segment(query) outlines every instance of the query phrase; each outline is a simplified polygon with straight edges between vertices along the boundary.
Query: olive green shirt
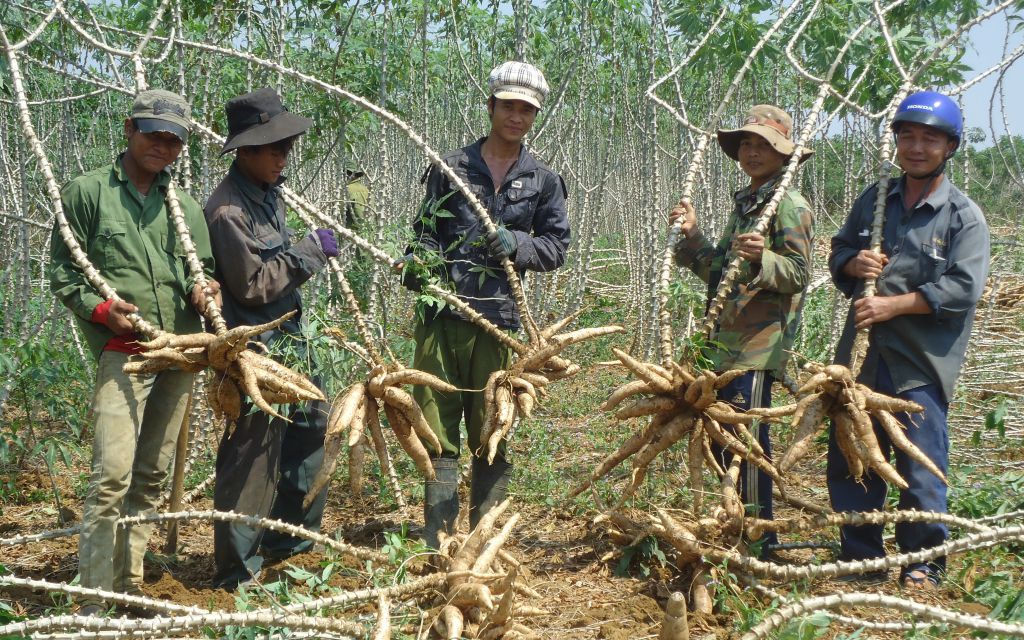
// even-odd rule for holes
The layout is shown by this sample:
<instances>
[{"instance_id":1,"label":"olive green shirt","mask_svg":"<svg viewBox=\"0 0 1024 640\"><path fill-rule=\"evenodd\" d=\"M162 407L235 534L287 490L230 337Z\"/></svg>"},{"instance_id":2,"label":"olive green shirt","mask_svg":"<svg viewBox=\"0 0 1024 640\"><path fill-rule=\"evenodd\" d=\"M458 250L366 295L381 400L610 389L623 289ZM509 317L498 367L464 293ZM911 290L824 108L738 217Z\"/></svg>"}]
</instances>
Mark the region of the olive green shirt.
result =
<instances>
[{"instance_id":1,"label":"olive green shirt","mask_svg":"<svg viewBox=\"0 0 1024 640\"><path fill-rule=\"evenodd\" d=\"M190 297L193 281L189 274L184 248L174 231L165 199L170 174L166 171L159 172L145 199L127 177L120 156L109 166L88 172L70 181L61 192L62 206L72 232L90 261L122 299L137 306L142 317L163 330L179 334L198 332L203 329L200 317L191 304ZM104 301L72 259L55 223L51 238L49 275L52 292L73 312L94 356L98 358L105 345L114 335L107 327L90 321L94 309ZM207 226L201 209L194 199L179 189L177 194L197 252L208 278L212 277L214 265Z\"/></svg>"},{"instance_id":2,"label":"olive green shirt","mask_svg":"<svg viewBox=\"0 0 1024 640\"><path fill-rule=\"evenodd\" d=\"M350 179L346 186L345 211L346 221L345 223L347 227L354 230L361 231L366 221L365 216L365 210L369 201L369 192L362 176Z\"/></svg>"}]
</instances>

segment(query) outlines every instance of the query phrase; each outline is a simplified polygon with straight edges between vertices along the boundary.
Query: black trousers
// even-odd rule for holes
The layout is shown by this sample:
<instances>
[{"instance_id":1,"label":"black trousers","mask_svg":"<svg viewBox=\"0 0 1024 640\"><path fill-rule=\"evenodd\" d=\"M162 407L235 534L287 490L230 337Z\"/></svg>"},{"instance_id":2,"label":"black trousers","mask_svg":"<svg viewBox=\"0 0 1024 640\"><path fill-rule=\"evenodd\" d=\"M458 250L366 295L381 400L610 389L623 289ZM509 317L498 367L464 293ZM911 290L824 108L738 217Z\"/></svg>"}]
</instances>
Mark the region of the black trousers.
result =
<instances>
[{"instance_id":1,"label":"black trousers","mask_svg":"<svg viewBox=\"0 0 1024 640\"><path fill-rule=\"evenodd\" d=\"M319 532L326 500L327 486L306 511L302 509L303 499L323 461L326 424L330 407L326 402L314 401L303 405L290 416L292 422L274 418L259 410L240 417L232 431L226 432L218 448L214 494L214 509L277 519ZM216 521L214 525L215 586L232 589L260 571L263 563L261 552L271 557L282 557L310 549L312 542L273 531L268 531L242 523ZM244 406L243 413L250 407Z\"/></svg>"}]
</instances>

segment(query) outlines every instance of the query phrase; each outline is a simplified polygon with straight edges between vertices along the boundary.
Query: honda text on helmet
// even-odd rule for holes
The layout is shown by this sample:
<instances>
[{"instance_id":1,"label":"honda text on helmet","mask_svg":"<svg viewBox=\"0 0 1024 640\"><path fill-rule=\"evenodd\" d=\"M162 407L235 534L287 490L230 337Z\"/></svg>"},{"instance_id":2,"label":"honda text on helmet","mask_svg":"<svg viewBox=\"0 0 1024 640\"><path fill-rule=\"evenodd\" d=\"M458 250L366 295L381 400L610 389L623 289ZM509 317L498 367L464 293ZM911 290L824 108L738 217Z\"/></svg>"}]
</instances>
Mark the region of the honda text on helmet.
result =
<instances>
[{"instance_id":1,"label":"honda text on helmet","mask_svg":"<svg viewBox=\"0 0 1024 640\"><path fill-rule=\"evenodd\" d=\"M892 131L898 134L901 122L914 122L933 127L945 133L955 140L957 148L962 137L963 127L962 115L958 106L952 99L945 95L934 91L921 91L910 95L901 102L897 110L891 126Z\"/></svg>"},{"instance_id":2,"label":"honda text on helmet","mask_svg":"<svg viewBox=\"0 0 1024 640\"><path fill-rule=\"evenodd\" d=\"M891 125L891 129L898 139L901 128L904 123L913 123L933 128L949 136L952 145L940 164L929 174L933 176L941 174L945 168L946 160L953 155L959 146L963 130L963 121L961 111L955 102L946 95L932 91L920 91L907 96L899 105Z\"/></svg>"}]
</instances>

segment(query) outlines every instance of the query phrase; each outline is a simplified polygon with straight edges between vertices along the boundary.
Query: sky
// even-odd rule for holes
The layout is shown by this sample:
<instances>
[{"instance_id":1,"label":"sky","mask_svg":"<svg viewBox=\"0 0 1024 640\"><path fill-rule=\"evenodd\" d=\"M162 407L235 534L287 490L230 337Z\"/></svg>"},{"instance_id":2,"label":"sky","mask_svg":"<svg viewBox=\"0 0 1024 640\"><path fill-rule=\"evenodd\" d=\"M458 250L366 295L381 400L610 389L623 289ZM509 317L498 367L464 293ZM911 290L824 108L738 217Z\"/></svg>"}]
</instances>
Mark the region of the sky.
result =
<instances>
[{"instance_id":1,"label":"sky","mask_svg":"<svg viewBox=\"0 0 1024 640\"><path fill-rule=\"evenodd\" d=\"M1002 58L1007 26L1007 19L1004 13L976 26L970 33L970 44L963 62L973 68L975 72L967 74L969 78L999 62ZM966 128L979 127L985 131L986 139L979 146L988 146L992 144L992 132L990 126L989 107L998 74L994 74L965 92L963 104ZM1006 73L1003 82L1003 87L1009 131L1012 135L1024 135L1024 58L1019 58ZM997 137L1007 132L1002 123L1002 115L997 108L991 115ZM1011 51L1024 42L1024 30L1010 34L1009 49Z\"/></svg>"}]
</instances>

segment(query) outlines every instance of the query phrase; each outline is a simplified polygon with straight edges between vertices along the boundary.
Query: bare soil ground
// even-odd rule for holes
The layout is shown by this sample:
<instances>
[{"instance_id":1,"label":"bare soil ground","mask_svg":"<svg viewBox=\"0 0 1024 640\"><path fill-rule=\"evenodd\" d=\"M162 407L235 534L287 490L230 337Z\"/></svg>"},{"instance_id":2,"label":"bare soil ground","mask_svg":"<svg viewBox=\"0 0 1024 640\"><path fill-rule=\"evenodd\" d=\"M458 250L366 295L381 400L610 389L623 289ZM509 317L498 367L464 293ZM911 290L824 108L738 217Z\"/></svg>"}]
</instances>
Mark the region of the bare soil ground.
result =
<instances>
[{"instance_id":1,"label":"bare soil ground","mask_svg":"<svg viewBox=\"0 0 1024 640\"><path fill-rule=\"evenodd\" d=\"M649 577L615 576L616 555L606 561L602 557L617 550L588 519L563 511L527 506L511 551L525 563L527 580L544 599L536 604L551 613L531 621L531 627L545 638L625 640L658 636L665 602L671 592L685 588L672 567L654 567ZM207 523L190 523L181 528L180 551L173 559L157 552L163 536L155 536L147 562L144 595L176 603L230 611L236 608L236 594L209 587L214 568L212 553L212 527ZM78 543L71 537L0 550L0 563L19 575L66 583L75 577ZM374 512L372 503L358 506L334 504L325 522L325 530L350 530L356 535L343 537L350 542L370 547L384 545L383 532L399 532L403 516L416 522L415 515L396 512ZM52 517L41 517L38 507L6 508L0 524L4 537L54 528ZM738 638L738 611L723 611L710 617L691 616L691 638ZM326 560L319 549L268 565L261 580L267 584L287 578L285 572L291 565L318 573ZM902 594L922 602L979 615L988 614L988 607L962 602L962 595L949 585L936 593ZM24 613L35 617L53 611L54 601L46 594L13 589L4 595ZM368 586L354 564L352 573L337 572L330 581L330 586L344 591ZM854 589L827 579L808 584L806 595L821 595ZM757 597L725 579L722 588L734 592L733 610L745 599L753 605ZM810 552L802 551L781 551L782 560L802 564L812 560ZM846 612L873 620L899 618L866 610ZM872 590L899 596L894 573L892 581ZM869 637L902 638L904 634L872 632ZM790 585L770 585L786 593ZM958 558L951 558L951 571L956 571ZM422 563L411 567L414 572L426 569ZM819 557L828 561L830 554L819 552Z\"/></svg>"},{"instance_id":2,"label":"bare soil ground","mask_svg":"<svg viewBox=\"0 0 1024 640\"><path fill-rule=\"evenodd\" d=\"M545 638L621 640L657 637L668 595L688 588L691 567L672 567L672 549L665 549L667 565L649 557L633 563L625 573L617 571L623 553L592 520L597 513L592 495L566 501L566 492L637 426L614 423L595 409L609 392L625 379L621 373L599 367L563 382L509 445L517 469L512 485L513 509L523 517L506 548L523 561L525 578L543 600L529 603L549 613L529 621L529 626ZM181 525L178 551L173 557L159 553L165 536L159 528L151 543L143 589L146 595L179 604L234 611L245 597L210 587L214 570L211 523L194 521ZM344 469L331 488L323 529L353 544L379 549L397 534L416 540L422 520L419 483L409 461L399 457L399 471L410 507L396 511L390 496L382 500L370 493L377 483L373 464L366 493L358 501L349 494ZM0 497L0 539L51 530L80 523L82 485L88 462L79 458L73 472L65 471L54 480L63 502L59 521L50 479L41 463L0 480L6 490ZM691 617L691 638L733 638L765 615L773 601L716 567L717 607L715 615ZM0 546L0 565L19 576L66 583L74 579L77 567L77 537L72 536L15 546ZM977 615L987 615L989 608L969 601L969 591L991 569L977 557L959 556L949 558L949 576L967 576L946 582L934 593L901 592L893 570L890 581L871 590ZM269 563L260 580L266 586L281 580L296 582L288 573L294 566L318 573L330 563L341 563L327 584L334 591L373 587L375 578L354 560L335 560L318 548L283 562ZM671 451L652 465L651 481L637 494L637 505L644 510L654 505L685 507L685 456ZM57 596L21 589L0 589L0 596L17 614L32 617L70 611L69 603ZM806 500L827 506L822 445L802 464L791 479L791 490ZM765 585L787 595L824 595L858 588L830 580ZM395 608L403 637L412 637L431 620L422 618L430 603L420 601ZM1020 460L1021 447L1004 446L995 450L971 449L972 458L987 459L994 475L1007 460ZM831 549L780 551L782 562L804 564L834 560ZM874 621L904 620L894 613L868 609L842 612ZM834 624L826 631L798 637L846 637L854 629ZM1011 572L1024 567L1020 545L1006 551ZM423 558L414 558L407 564L411 575L428 571ZM615 481L601 485L597 493L605 500L615 496ZM790 518L798 512L776 501L776 518ZM871 631L858 637L903 638L905 633ZM212 509L210 497L200 496L190 508ZM836 543L835 530L812 539L816 542ZM932 631L914 636L918 638L960 637ZM773 436L778 446L787 442L784 432ZM589 361L604 360L605 353L590 353ZM974 467L975 477L985 477L989 470ZM787 536L782 542L807 542ZM354 610L372 614L373 606Z\"/></svg>"}]
</instances>

